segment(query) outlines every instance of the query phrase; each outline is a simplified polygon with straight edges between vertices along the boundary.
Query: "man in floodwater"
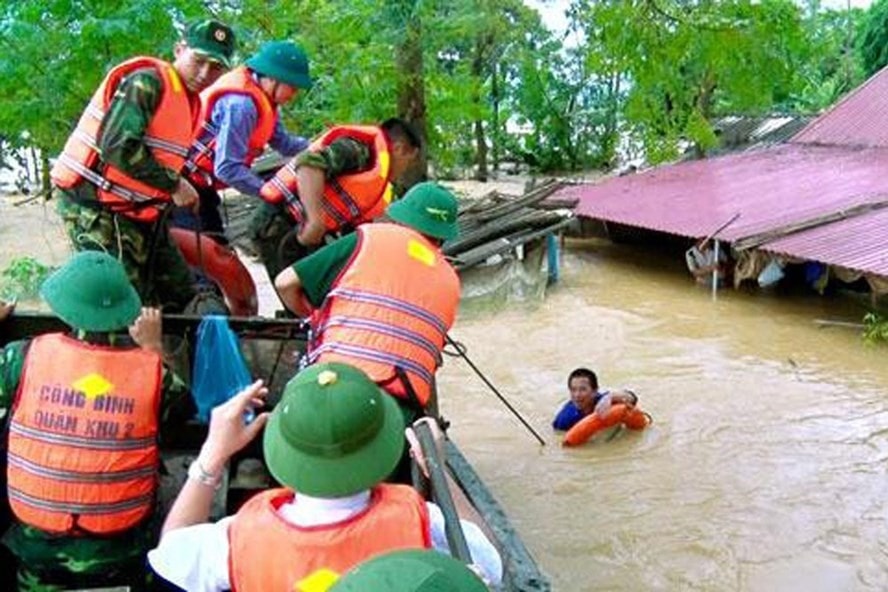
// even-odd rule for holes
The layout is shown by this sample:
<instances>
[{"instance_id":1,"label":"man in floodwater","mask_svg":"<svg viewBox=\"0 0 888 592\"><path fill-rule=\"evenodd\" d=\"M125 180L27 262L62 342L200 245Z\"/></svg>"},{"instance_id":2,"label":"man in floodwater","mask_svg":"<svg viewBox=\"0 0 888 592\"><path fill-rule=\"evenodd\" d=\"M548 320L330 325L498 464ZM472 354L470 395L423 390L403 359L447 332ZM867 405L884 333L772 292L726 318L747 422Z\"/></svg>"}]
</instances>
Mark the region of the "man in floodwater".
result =
<instances>
[{"instance_id":1,"label":"man in floodwater","mask_svg":"<svg viewBox=\"0 0 888 592\"><path fill-rule=\"evenodd\" d=\"M382 483L400 459L405 441L403 418L396 404L360 369L341 363L321 363L300 372L287 385L274 413L260 413L249 425L244 422L245 410L261 406L267 391L258 380L212 412L208 435L164 524L161 541L148 557L157 574L189 592L291 590L312 590L374 555L398 549L447 548L443 515L436 505L425 502L411 486ZM207 523L213 498L228 460L257 436L264 426L263 451L270 473L284 486L257 494L234 515L213 524ZM474 522L461 521L473 560L487 579L499 585L503 565L497 551Z\"/></svg>"},{"instance_id":2,"label":"man in floodwater","mask_svg":"<svg viewBox=\"0 0 888 592\"><path fill-rule=\"evenodd\" d=\"M592 370L580 366L571 372L568 379L568 387L570 394L570 399L562 407L553 421L553 429L564 431L569 430L582 419L598 410L603 412L613 404L624 404L628 406L636 406L638 398L633 392L628 390L600 391L597 376Z\"/></svg>"}]
</instances>

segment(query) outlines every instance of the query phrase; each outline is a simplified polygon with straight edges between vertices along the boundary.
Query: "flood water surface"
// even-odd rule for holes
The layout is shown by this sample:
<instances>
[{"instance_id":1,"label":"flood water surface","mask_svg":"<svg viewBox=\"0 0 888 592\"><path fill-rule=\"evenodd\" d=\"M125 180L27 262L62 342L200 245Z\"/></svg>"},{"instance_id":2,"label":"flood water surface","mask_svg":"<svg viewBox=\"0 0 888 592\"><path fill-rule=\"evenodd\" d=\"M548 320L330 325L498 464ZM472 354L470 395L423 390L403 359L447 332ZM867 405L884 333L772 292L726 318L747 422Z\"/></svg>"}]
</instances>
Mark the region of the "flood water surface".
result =
<instances>
[{"instance_id":1,"label":"flood water surface","mask_svg":"<svg viewBox=\"0 0 888 592\"><path fill-rule=\"evenodd\" d=\"M857 330L819 327L815 318L861 319L862 309L852 302L814 297L784 297L723 291L715 302L707 291L696 287L673 258L644 249L586 241L572 243L564 257L561 280L538 306L512 306L504 311L488 312L467 307L452 334L468 346L469 356L543 435L548 444L541 448L460 360L449 358L439 376L442 413L454 423L450 433L502 504L557 590L842 591L888 590L888 530L886 462L888 448L888 349L864 347ZM566 396L566 376L576 365L594 368L603 387L630 387L640 395L640 406L654 417L654 424L642 433L624 432L608 443L600 439L578 449L563 449L549 425Z\"/></svg>"}]
</instances>

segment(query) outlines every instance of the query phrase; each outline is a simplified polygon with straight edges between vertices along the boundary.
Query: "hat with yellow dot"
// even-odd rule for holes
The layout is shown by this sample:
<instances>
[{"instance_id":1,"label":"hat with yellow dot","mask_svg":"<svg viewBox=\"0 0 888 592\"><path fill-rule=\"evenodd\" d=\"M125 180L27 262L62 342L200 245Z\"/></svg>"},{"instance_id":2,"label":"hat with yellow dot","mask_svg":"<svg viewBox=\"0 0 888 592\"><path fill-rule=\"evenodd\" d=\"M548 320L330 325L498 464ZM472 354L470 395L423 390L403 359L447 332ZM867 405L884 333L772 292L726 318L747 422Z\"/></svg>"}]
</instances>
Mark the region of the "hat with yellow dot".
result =
<instances>
[{"instance_id":1,"label":"hat with yellow dot","mask_svg":"<svg viewBox=\"0 0 888 592\"><path fill-rule=\"evenodd\" d=\"M306 495L330 498L351 495L372 487L387 477L398 463L404 448L404 418L393 398L385 393L362 371L347 364L333 362L310 366L295 376L286 386L281 400L275 409L265 430L264 447L266 462L271 473L280 483Z\"/></svg>"},{"instance_id":2,"label":"hat with yellow dot","mask_svg":"<svg viewBox=\"0 0 888 592\"><path fill-rule=\"evenodd\" d=\"M329 592L367 592L374 591L397 592L487 592L488 588L477 575L464 564L445 553L435 550L400 550L377 556L351 569L329 589Z\"/></svg>"}]
</instances>

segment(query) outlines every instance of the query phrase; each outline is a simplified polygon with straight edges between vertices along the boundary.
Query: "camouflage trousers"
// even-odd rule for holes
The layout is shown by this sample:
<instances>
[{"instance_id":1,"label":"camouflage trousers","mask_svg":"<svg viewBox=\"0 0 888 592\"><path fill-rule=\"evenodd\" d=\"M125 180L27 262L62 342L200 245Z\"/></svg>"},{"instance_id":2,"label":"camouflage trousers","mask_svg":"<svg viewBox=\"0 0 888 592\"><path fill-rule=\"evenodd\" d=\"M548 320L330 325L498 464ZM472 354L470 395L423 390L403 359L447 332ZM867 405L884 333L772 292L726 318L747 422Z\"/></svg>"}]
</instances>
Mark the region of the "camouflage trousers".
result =
<instances>
[{"instance_id":1,"label":"camouflage trousers","mask_svg":"<svg viewBox=\"0 0 888 592\"><path fill-rule=\"evenodd\" d=\"M283 270L316 249L304 246L296 240L297 227L289 214L280 207L263 202L254 211L249 228L249 236L258 252L272 283L277 275Z\"/></svg>"},{"instance_id":2,"label":"camouflage trousers","mask_svg":"<svg viewBox=\"0 0 888 592\"><path fill-rule=\"evenodd\" d=\"M148 530L129 533L115 539L74 539L59 537L50 537L30 527L16 524L3 536L3 542L19 558L17 567L15 589L21 592L57 592L66 590L98 588L116 586L127 586L135 592L147 590L148 572L145 555L150 545Z\"/></svg>"},{"instance_id":3,"label":"camouflage trousers","mask_svg":"<svg viewBox=\"0 0 888 592\"><path fill-rule=\"evenodd\" d=\"M155 223L142 223L99 207L86 206L75 201L61 191L56 191L57 208L75 251L92 250L101 250L118 258L125 267L130 280L146 305L161 306L168 312L180 312L196 295L193 275L181 253L169 236L168 225L164 218Z\"/></svg>"}]
</instances>

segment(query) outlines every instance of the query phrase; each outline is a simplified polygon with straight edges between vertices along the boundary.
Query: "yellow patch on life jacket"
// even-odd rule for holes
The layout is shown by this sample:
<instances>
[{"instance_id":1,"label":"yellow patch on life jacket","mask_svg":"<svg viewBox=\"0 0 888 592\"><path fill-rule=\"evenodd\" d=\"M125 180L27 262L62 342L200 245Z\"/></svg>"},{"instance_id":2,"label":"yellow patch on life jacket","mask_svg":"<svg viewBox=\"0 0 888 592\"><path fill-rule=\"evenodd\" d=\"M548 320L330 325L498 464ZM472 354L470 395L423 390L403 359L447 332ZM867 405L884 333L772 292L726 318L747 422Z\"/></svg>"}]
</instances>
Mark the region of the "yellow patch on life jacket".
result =
<instances>
[{"instance_id":1,"label":"yellow patch on life jacket","mask_svg":"<svg viewBox=\"0 0 888 592\"><path fill-rule=\"evenodd\" d=\"M384 179L388 178L390 167L390 156L389 152L385 151L380 151L377 156L379 167L380 172L380 176Z\"/></svg>"},{"instance_id":2,"label":"yellow patch on life jacket","mask_svg":"<svg viewBox=\"0 0 888 592\"><path fill-rule=\"evenodd\" d=\"M104 395L111 391L114 385L99 374L94 372L87 375L75 381L72 385L76 390L83 392L87 399L93 399L98 396Z\"/></svg>"},{"instance_id":3,"label":"yellow patch on life jacket","mask_svg":"<svg viewBox=\"0 0 888 592\"><path fill-rule=\"evenodd\" d=\"M391 203L393 196L393 187L391 183L387 183L383 195L383 201L388 204Z\"/></svg>"},{"instance_id":4,"label":"yellow patch on life jacket","mask_svg":"<svg viewBox=\"0 0 888 592\"><path fill-rule=\"evenodd\" d=\"M335 572L327 568L321 568L298 582L294 586L294 592L326 592L339 579L339 575Z\"/></svg>"},{"instance_id":5,"label":"yellow patch on life jacket","mask_svg":"<svg viewBox=\"0 0 888 592\"><path fill-rule=\"evenodd\" d=\"M168 67L169 73L169 77L171 81L173 92L177 93L181 93L183 89L182 83L178 73L173 66Z\"/></svg>"},{"instance_id":6,"label":"yellow patch on life jacket","mask_svg":"<svg viewBox=\"0 0 888 592\"><path fill-rule=\"evenodd\" d=\"M430 267L434 266L436 258L434 252L425 245L415 239L411 239L408 243L407 251L409 257L413 258Z\"/></svg>"}]
</instances>

